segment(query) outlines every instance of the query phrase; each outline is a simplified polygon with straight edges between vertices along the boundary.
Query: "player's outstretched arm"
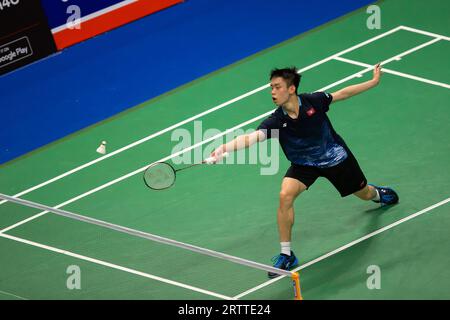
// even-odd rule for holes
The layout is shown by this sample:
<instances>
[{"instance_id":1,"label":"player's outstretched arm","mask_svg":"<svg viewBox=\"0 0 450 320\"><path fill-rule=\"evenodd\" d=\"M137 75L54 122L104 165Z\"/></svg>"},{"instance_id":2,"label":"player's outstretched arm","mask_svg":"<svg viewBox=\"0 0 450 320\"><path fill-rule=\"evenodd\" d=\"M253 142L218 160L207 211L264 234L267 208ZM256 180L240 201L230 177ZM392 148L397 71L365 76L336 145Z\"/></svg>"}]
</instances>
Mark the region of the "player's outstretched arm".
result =
<instances>
[{"instance_id":1,"label":"player's outstretched arm","mask_svg":"<svg viewBox=\"0 0 450 320\"><path fill-rule=\"evenodd\" d=\"M240 149L247 148L256 143L265 140L266 138L265 134L260 130L247 134L241 135L229 142L220 146L214 150L211 154L211 156L216 158L218 162L223 156L224 152L232 152Z\"/></svg>"},{"instance_id":2,"label":"player's outstretched arm","mask_svg":"<svg viewBox=\"0 0 450 320\"><path fill-rule=\"evenodd\" d=\"M370 80L359 84L346 87L336 92L332 93L333 101L334 102L346 99L365 91L374 87L378 85L382 73L381 70L381 66L379 62L374 68L373 74L373 78Z\"/></svg>"}]
</instances>

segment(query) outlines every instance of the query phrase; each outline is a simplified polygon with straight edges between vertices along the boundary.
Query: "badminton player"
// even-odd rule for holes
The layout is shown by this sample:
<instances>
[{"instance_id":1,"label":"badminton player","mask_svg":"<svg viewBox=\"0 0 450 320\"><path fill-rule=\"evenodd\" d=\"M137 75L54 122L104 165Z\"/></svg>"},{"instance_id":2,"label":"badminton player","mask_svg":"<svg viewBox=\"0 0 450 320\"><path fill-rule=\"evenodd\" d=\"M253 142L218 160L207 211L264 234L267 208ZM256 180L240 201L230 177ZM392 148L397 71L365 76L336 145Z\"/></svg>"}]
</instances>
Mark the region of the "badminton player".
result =
<instances>
[{"instance_id":1,"label":"badminton player","mask_svg":"<svg viewBox=\"0 0 450 320\"><path fill-rule=\"evenodd\" d=\"M363 200L371 200L382 205L391 205L398 202L399 198L395 191L389 187L377 186L368 183L356 159L344 141L335 131L326 113L332 103L344 100L377 86L380 81L382 67L378 64L374 67L372 80L349 86L332 93L323 92L305 93L297 94L301 76L296 68L275 69L271 71L270 76L271 93L273 102L277 107L275 111L259 125L256 131L250 134L242 135L229 142L218 147L211 155L219 161L224 153L246 148L257 142L272 138L272 133L276 133L281 147L286 157L291 163L282 181L277 214L277 220L281 250L279 254L272 259L274 267L289 270L298 265L298 260L291 248L291 233L294 221L294 202L299 195L306 190L320 177L328 179L343 198L352 194ZM269 278L273 278L279 275L269 272Z\"/></svg>"}]
</instances>

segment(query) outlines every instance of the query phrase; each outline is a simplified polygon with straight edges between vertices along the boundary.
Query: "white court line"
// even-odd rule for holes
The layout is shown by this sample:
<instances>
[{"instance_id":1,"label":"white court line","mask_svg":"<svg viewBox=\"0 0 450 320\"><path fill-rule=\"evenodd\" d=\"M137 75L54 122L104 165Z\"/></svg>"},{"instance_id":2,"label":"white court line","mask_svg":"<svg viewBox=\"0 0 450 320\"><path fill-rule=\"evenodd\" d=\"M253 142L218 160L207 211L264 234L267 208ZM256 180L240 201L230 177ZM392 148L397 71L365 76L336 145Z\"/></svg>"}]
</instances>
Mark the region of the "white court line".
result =
<instances>
[{"instance_id":1,"label":"white court line","mask_svg":"<svg viewBox=\"0 0 450 320\"><path fill-rule=\"evenodd\" d=\"M345 245L340 247L305 264L291 271L295 272L304 269L329 257L334 255L355 245L363 241L381 233L385 231L395 227L405 222L417 217L438 207L450 202L450 198L446 199L428 207L420 211L406 217L384 227L366 235ZM257 286L237 295L232 298L239 299L284 278L285 276L283 275L265 282Z\"/></svg>"},{"instance_id":2,"label":"white court line","mask_svg":"<svg viewBox=\"0 0 450 320\"><path fill-rule=\"evenodd\" d=\"M450 37L434 33L429 32L422 30L410 27L405 26L401 26L399 27L403 30L421 34L426 35L432 37L438 38L442 38L443 40L450 41Z\"/></svg>"},{"instance_id":3,"label":"white court line","mask_svg":"<svg viewBox=\"0 0 450 320\"><path fill-rule=\"evenodd\" d=\"M403 57L430 45L442 40L442 38L434 38L434 39L422 44L415 47L402 53L384 61L383 63L385 64L393 61Z\"/></svg>"},{"instance_id":4,"label":"white court line","mask_svg":"<svg viewBox=\"0 0 450 320\"><path fill-rule=\"evenodd\" d=\"M274 110L271 110L263 114L240 124L219 134L202 141L176 153L170 155L155 162L164 162L179 155L189 151L208 142L210 142L233 131L267 116L271 114ZM74 202L87 196L110 186L145 170L150 164L145 166L102 185L66 201L53 207L57 209ZM362 70L322 88L321 88L316 91L325 91L335 86L359 76L372 70L372 66L363 70ZM407 54L414 52L439 40L440 39L434 39L430 41L415 47L395 56L395 58L388 59L382 62L383 65L395 60L396 57L401 57ZM44 211L32 216L4 229L0 230L0 233L4 233L25 223L33 220L47 213L49 211Z\"/></svg>"},{"instance_id":5,"label":"white court line","mask_svg":"<svg viewBox=\"0 0 450 320\"><path fill-rule=\"evenodd\" d=\"M4 291L0 290L0 293L2 293L6 295L12 296L13 297L18 298L22 300L29 300L25 298L11 293L9 292Z\"/></svg>"},{"instance_id":6,"label":"white court line","mask_svg":"<svg viewBox=\"0 0 450 320\"><path fill-rule=\"evenodd\" d=\"M382 67L382 71L385 73L391 74L410 79L418 81L437 86L443 87L449 89L450 89L450 85L445 83L443 83L412 75L400 72ZM340 57L336 57L335 60L367 68L372 66L371 65L357 61L352 60Z\"/></svg>"},{"instance_id":7,"label":"white court line","mask_svg":"<svg viewBox=\"0 0 450 320\"><path fill-rule=\"evenodd\" d=\"M65 250L53 247L14 236L4 234L0 234L0 237L6 238L15 241L19 242L50 251L65 255L86 261L111 268L140 276L175 286L218 298L228 300L236 300L230 297L207 290L188 285L182 283L139 271L118 265L97 259L92 258Z\"/></svg>"},{"instance_id":8,"label":"white court line","mask_svg":"<svg viewBox=\"0 0 450 320\"><path fill-rule=\"evenodd\" d=\"M113 156L143 143L159 136L183 125L229 105L246 98L263 90L269 88L270 84L266 84L214 107L205 111L166 128L141 139L105 155L84 164L39 184L13 195L13 197L20 197L31 192L63 178ZM345 54L389 35L402 29L400 26L358 44L312 64L299 70L300 73L309 70L329 61L334 59L336 57ZM0 201L0 205L6 203L6 200Z\"/></svg>"}]
</instances>

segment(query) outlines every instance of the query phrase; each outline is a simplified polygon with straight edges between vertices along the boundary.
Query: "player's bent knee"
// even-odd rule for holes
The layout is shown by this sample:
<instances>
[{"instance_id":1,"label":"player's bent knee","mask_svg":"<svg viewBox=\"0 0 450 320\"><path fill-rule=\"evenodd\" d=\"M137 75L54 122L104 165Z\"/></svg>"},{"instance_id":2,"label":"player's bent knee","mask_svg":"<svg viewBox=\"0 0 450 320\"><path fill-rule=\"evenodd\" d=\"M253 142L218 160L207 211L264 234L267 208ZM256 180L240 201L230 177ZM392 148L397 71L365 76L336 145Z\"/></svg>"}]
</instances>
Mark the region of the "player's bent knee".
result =
<instances>
[{"instance_id":1,"label":"player's bent knee","mask_svg":"<svg viewBox=\"0 0 450 320\"><path fill-rule=\"evenodd\" d=\"M280 203L284 205L291 205L294 201L297 196L298 195L294 193L289 191L283 190L281 190L279 195L280 199Z\"/></svg>"},{"instance_id":2,"label":"player's bent knee","mask_svg":"<svg viewBox=\"0 0 450 320\"><path fill-rule=\"evenodd\" d=\"M286 178L286 176L283 180L280 193L279 195L280 199L280 205L283 206L291 206L295 200L298 196L302 192L308 188L301 182L297 180L290 178Z\"/></svg>"},{"instance_id":3,"label":"player's bent knee","mask_svg":"<svg viewBox=\"0 0 450 320\"><path fill-rule=\"evenodd\" d=\"M286 191L282 190L281 190L279 194L280 201L285 202L289 201L293 199L293 195L290 193Z\"/></svg>"}]
</instances>

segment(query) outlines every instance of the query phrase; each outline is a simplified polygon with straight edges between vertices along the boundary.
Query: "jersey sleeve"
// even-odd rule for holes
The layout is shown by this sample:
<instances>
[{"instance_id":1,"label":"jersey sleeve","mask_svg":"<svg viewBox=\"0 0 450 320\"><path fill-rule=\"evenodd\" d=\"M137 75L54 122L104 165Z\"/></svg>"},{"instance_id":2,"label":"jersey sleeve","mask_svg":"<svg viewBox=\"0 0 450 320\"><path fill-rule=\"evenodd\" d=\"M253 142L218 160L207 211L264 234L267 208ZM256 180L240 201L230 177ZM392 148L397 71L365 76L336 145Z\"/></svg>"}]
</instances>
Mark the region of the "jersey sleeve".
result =
<instances>
[{"instance_id":1,"label":"jersey sleeve","mask_svg":"<svg viewBox=\"0 0 450 320\"><path fill-rule=\"evenodd\" d=\"M278 118L277 118L275 114L271 114L270 116L261 122L257 128L257 130L261 130L265 133L266 139L268 139L272 138L272 130L279 129L280 129L280 122Z\"/></svg>"},{"instance_id":2,"label":"jersey sleeve","mask_svg":"<svg viewBox=\"0 0 450 320\"><path fill-rule=\"evenodd\" d=\"M326 92L316 92L309 94L309 98L314 105L319 107L324 111L322 112L327 112L331 103L333 99L332 95Z\"/></svg>"}]
</instances>

